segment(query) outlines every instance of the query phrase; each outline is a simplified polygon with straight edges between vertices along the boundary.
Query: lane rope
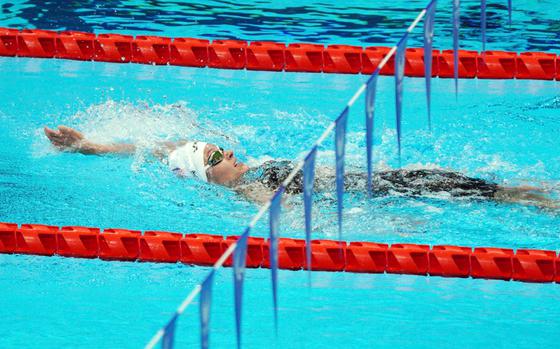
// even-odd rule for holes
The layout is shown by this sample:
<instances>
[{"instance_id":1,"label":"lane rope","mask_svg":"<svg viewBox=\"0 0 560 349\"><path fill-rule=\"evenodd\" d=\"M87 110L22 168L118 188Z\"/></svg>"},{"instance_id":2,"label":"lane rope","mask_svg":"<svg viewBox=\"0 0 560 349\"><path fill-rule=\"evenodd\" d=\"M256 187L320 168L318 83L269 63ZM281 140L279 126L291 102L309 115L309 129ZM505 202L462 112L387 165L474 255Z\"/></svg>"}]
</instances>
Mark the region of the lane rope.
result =
<instances>
[{"instance_id":1,"label":"lane rope","mask_svg":"<svg viewBox=\"0 0 560 349\"><path fill-rule=\"evenodd\" d=\"M389 60L390 65L381 64L392 48L375 46L365 47L346 45L325 45L302 43L292 43L288 44L273 42L233 40L208 40L196 38L173 38L143 35L99 34L71 31L53 31L37 29L26 29L0 28L0 56L71 59L75 60L181 66L272 71L359 74L369 74L382 65L381 75L394 75L394 59ZM459 78L506 79L525 79L560 80L560 57L553 53L539 52L476 51L458 50L457 71ZM433 51L432 75L443 78L453 78L455 67L453 50ZM424 53L422 48L408 48L406 52L405 76L424 77Z\"/></svg>"}]
</instances>

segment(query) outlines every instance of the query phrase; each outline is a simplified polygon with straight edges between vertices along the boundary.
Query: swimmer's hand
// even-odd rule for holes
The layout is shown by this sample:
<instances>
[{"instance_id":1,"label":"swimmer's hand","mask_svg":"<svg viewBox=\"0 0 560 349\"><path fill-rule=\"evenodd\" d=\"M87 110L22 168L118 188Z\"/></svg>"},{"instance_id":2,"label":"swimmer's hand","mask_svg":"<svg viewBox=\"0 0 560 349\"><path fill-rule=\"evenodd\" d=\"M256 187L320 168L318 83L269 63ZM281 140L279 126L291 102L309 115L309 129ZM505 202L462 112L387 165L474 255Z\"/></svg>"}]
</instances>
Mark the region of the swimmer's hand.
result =
<instances>
[{"instance_id":1,"label":"swimmer's hand","mask_svg":"<svg viewBox=\"0 0 560 349\"><path fill-rule=\"evenodd\" d=\"M135 145L131 144L96 144L86 139L82 133L72 128L60 125L56 131L47 127L44 127L45 134L52 144L61 151L74 152L89 155L116 154L126 155L134 153L136 149Z\"/></svg>"},{"instance_id":2,"label":"swimmer's hand","mask_svg":"<svg viewBox=\"0 0 560 349\"><path fill-rule=\"evenodd\" d=\"M58 130L54 130L47 127L44 127L45 134L52 144L61 151L80 152L80 150L86 142L83 134L76 130L69 127L63 126L62 125L58 127Z\"/></svg>"}]
</instances>

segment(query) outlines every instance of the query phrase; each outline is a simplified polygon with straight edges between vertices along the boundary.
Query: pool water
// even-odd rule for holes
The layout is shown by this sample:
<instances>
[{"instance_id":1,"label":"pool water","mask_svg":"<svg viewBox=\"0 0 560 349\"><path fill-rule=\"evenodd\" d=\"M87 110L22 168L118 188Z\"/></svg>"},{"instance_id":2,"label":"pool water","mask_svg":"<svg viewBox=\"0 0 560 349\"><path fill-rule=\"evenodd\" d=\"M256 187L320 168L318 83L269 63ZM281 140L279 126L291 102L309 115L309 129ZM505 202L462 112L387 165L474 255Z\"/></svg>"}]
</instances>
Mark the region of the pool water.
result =
<instances>
[{"instance_id":1,"label":"pool water","mask_svg":"<svg viewBox=\"0 0 560 349\"><path fill-rule=\"evenodd\" d=\"M0 26L60 30L77 30L93 32L114 32L144 35L148 34L180 37L227 38L253 41L268 40L283 42L311 42L325 44L345 44L365 46L392 46L401 36L408 25L429 2L428 0L396 0L389 2L360 0L348 2L333 0L316 0L308 1L284 0L200 1L188 3L171 0L148 1L116 0L97 2L90 4L57 0L9 0L0 6ZM513 0L512 23L508 25L507 0L487 1L487 50L560 52L560 8L555 0ZM481 51L480 34L480 0L461 0L461 48ZM439 0L435 26L434 49L452 49L451 0ZM409 46L421 46L424 39L420 35L409 38Z\"/></svg>"},{"instance_id":2,"label":"pool water","mask_svg":"<svg viewBox=\"0 0 560 349\"><path fill-rule=\"evenodd\" d=\"M558 284L530 284L490 280L458 279L402 275L313 272L313 288L307 288L306 272L279 271L279 334L276 342L274 335L269 269L250 269L247 273L244 289L243 348L277 347L282 348L368 347L391 348L473 348L485 346L525 348L554 347L560 328L558 324L560 294ZM80 348L141 348L170 317L187 292L203 279L209 269L168 264L111 262L55 257L0 255L2 296L0 303L0 325L4 331L0 341L1 347ZM215 276L211 321L210 346L216 348L230 348L235 346L232 269L224 269ZM175 339L177 348L199 346L198 304L194 303L179 319Z\"/></svg>"},{"instance_id":3,"label":"pool water","mask_svg":"<svg viewBox=\"0 0 560 349\"><path fill-rule=\"evenodd\" d=\"M39 222L58 225L78 225L239 235L259 206L225 188L177 178L164 166L150 156L150 150L159 140L204 139L234 150L242 160L254 165L271 158L300 159L365 78L358 75L290 74L47 60L3 58L0 70L10 84L2 86L0 108L2 139L2 216L4 220L19 222ZM461 80L459 99L454 102L453 80L434 79L433 117L434 129L431 134L427 128L423 79L406 78L405 82L402 163L406 168L437 167L454 170L507 185L536 185L550 190L552 196L558 196L560 165L557 138L560 129L556 117L560 102L557 82L525 81ZM442 198L379 197L367 200L363 193L348 193L345 199L344 238L349 240L484 245L508 247L557 248L560 218L557 212L544 211L534 207L485 201L449 200ZM96 142L125 141L139 143L143 150L133 158L88 156L56 152L43 135L42 126L71 125ZM393 77L383 77L379 80L374 157L377 169L398 167L394 119ZM365 172L363 100L359 100L351 111L348 128L348 171ZM333 238L337 236L334 194L328 191L317 196L315 206L314 229L316 238ZM282 228L287 236L302 236L303 226L301 196L289 198ZM330 167L335 163L331 136L319 154L318 165ZM253 233L260 236L268 235L267 223L264 219Z\"/></svg>"},{"instance_id":4,"label":"pool water","mask_svg":"<svg viewBox=\"0 0 560 349\"><path fill-rule=\"evenodd\" d=\"M149 153L158 140L205 139L231 149L252 166L270 159L300 159L367 77L354 75L256 72L0 57L0 221L175 231L186 233L240 234L259 206L225 188L176 178ZM559 285L396 275L366 275L343 273L313 273L313 287L308 289L306 272L280 271L279 337L274 339L269 270L248 270L244 309L244 347L319 348L330 346L353 347L479 347L483 345L526 348L554 346L560 337ZM141 347L163 325L186 294L206 275L208 269L174 264L131 263L51 257L0 255L0 329L0 347ZM457 101L452 80L432 79L433 132L428 131L423 79L405 78L403 126L403 167L434 167L451 169L506 185L538 185L558 199L560 189L559 112L560 85L554 81L488 80L460 80ZM521 205L442 198L382 197L367 199L363 193L346 193L343 239L353 241L402 242L475 246L525 247L558 250L560 213ZM168 3L172 13L208 13L215 24L178 27L162 19L148 25L153 8L130 2L114 2L113 9L136 9L118 18L108 18L107 7L83 9L77 23L51 13L39 16L27 1L11 5L3 4L0 25L104 31L101 29L183 36L232 36L253 40L255 31L263 38L284 41L313 37L327 21L334 25L345 17L326 14L333 5L313 3L310 9L293 10L290 4L257 3L254 10L279 8L294 12L293 19L306 15L319 19L318 26L284 34L282 28L240 26L221 21L219 8L227 8L228 19L243 11L245 6L211 2L214 11ZM132 157L101 157L57 153L43 136L42 127L62 124L74 127L98 142L136 142L141 150ZM378 83L374 161L377 169L398 167L394 118L394 78L381 76ZM224 269L217 274L213 297L211 346L230 347L235 344L231 269ZM408 24L424 3L414 2L384 10L376 23L385 23L368 42L363 29L326 32L324 43L382 43L387 34ZM531 38L544 37L539 45L522 34L507 42L495 40L493 48L520 50L544 46L557 22L547 5L520 4L513 16L519 31L525 20L540 21L538 30L525 29ZM365 171L363 98L351 110L348 127L347 170ZM337 237L335 193L322 193L314 199L314 238ZM303 210L300 196L289 197L282 214L281 236L303 238ZM180 319L176 337L178 348L198 344L198 309L194 305ZM319 152L318 165L334 165L332 137ZM363 4L348 8L350 19L358 12L371 16L380 9ZM268 235L265 219L256 226L253 235ZM450 48L449 38L441 38L441 48ZM58 2L45 2L45 8L60 7ZM438 22L447 31L446 14ZM137 28L123 23L134 17ZM500 24L507 13L500 7ZM489 32L510 30L490 27ZM400 10L398 19L387 21ZM477 41L471 31L472 46Z\"/></svg>"},{"instance_id":5,"label":"pool water","mask_svg":"<svg viewBox=\"0 0 560 349\"><path fill-rule=\"evenodd\" d=\"M231 148L251 164L271 158L295 159L301 157L363 80L361 76L314 74L290 74L9 58L0 59L1 74L11 83L2 85L0 102L1 202L0 220L9 221L239 235L259 206L224 188L176 178L144 150L132 158L83 156L56 152L42 135L42 125L66 124L77 128L96 141L137 141L147 149L157 140L199 136ZM495 281L408 276L313 273L314 287L308 290L306 272L280 272L280 322L278 347L323 347L327 345L395 347L456 347L458 342L470 347L493 343L528 347L552 345L558 338L560 289L556 284L542 285ZM101 343L119 347L140 347L164 323L187 292L203 278L206 268L159 264L108 262L72 259L1 255L2 327L7 330L0 343L7 347L33 342L42 347L97 347ZM557 187L560 162L557 141L558 86L555 82L461 80L459 100L454 103L453 80L434 79L433 133L427 131L422 79L405 79L403 166L438 166L509 184L526 183ZM367 200L363 194L350 193L345 196L344 238L348 240L525 247L557 249L560 215L525 206L479 201L451 201L440 198L383 197ZM272 344L273 340L269 270L250 270L247 274L243 343L248 348ZM386 76L379 81L375 160L377 168L397 167L392 78ZM230 269L219 272L214 289L211 342L216 348L234 345ZM362 101L358 101L349 118L348 168L364 171ZM315 200L314 238L336 237L336 213L333 196L326 192ZM281 226L282 236L303 238L302 198L296 196L289 198ZM176 343L193 346L198 342L197 307L192 307L180 319ZM331 139L319 154L318 163L327 166L334 163ZM266 219L255 228L254 235L267 236ZM445 334L459 332L460 337Z\"/></svg>"}]
</instances>

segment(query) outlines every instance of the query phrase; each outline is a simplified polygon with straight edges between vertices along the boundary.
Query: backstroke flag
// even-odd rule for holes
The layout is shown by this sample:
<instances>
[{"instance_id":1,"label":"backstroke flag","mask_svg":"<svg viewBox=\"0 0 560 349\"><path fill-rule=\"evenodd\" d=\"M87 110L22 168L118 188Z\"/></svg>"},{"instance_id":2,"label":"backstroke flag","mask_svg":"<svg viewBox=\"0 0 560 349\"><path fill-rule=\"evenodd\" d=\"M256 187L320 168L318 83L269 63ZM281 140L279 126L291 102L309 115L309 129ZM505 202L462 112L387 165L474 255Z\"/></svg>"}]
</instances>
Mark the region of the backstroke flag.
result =
<instances>
[{"instance_id":1,"label":"backstroke flag","mask_svg":"<svg viewBox=\"0 0 560 349\"><path fill-rule=\"evenodd\" d=\"M305 222L306 256L307 265L309 272L309 277L310 279L311 263L311 242L310 244L312 225L312 201L315 167L315 162L317 150L317 146L314 146L304 160L303 173L303 192L304 206Z\"/></svg>"},{"instance_id":2,"label":"backstroke flag","mask_svg":"<svg viewBox=\"0 0 560 349\"><path fill-rule=\"evenodd\" d=\"M481 0L481 21L480 23L481 29L482 50L483 54L486 50L485 51L486 39L486 0Z\"/></svg>"},{"instance_id":3,"label":"backstroke flag","mask_svg":"<svg viewBox=\"0 0 560 349\"><path fill-rule=\"evenodd\" d=\"M373 144L374 122L375 100L376 88L377 80L379 73L379 69L376 69L372 76L368 80L366 84L365 112L366 116L366 139L367 161L367 187L368 193L371 197L372 191L372 148Z\"/></svg>"},{"instance_id":4,"label":"backstroke flag","mask_svg":"<svg viewBox=\"0 0 560 349\"><path fill-rule=\"evenodd\" d=\"M277 309L278 311L277 300L277 284L278 262L278 249L279 227L279 218L281 210L281 198L285 188L281 185L276 192L271 200L269 214L270 235L269 240L269 250L272 285L274 313L274 321L276 336L278 330Z\"/></svg>"},{"instance_id":5,"label":"backstroke flag","mask_svg":"<svg viewBox=\"0 0 560 349\"><path fill-rule=\"evenodd\" d=\"M347 121L349 110L347 106L335 121L335 144L336 166L336 187L338 206L338 237L339 241L342 241L342 216L343 206L344 184L344 165L346 138Z\"/></svg>"},{"instance_id":6,"label":"backstroke flag","mask_svg":"<svg viewBox=\"0 0 560 349\"><path fill-rule=\"evenodd\" d=\"M424 58L425 76L426 94L427 102L428 120L429 128L431 131L431 86L432 64L432 54L434 25L435 9L436 11L437 1L433 0L428 6L426 12L426 17L424 23Z\"/></svg>"},{"instance_id":7,"label":"backstroke flag","mask_svg":"<svg viewBox=\"0 0 560 349\"><path fill-rule=\"evenodd\" d=\"M168 323L164 328L164 332L161 344L161 348L164 349L173 349L174 343L174 334L176 325L176 321L179 315L178 313L175 313Z\"/></svg>"},{"instance_id":8,"label":"backstroke flag","mask_svg":"<svg viewBox=\"0 0 560 349\"><path fill-rule=\"evenodd\" d=\"M236 247L233 253L233 270L234 286L235 308L237 343L237 348L241 349L241 327L242 309L243 285L246 262L247 250L247 241L250 230L249 226L242 235L241 235L236 242Z\"/></svg>"},{"instance_id":9,"label":"backstroke flag","mask_svg":"<svg viewBox=\"0 0 560 349\"><path fill-rule=\"evenodd\" d=\"M214 275L215 270L213 268L207 277L203 282L201 286L200 301L200 313L201 335L201 349L209 349L209 327L210 315L211 301L212 287Z\"/></svg>"},{"instance_id":10,"label":"backstroke flag","mask_svg":"<svg viewBox=\"0 0 560 349\"><path fill-rule=\"evenodd\" d=\"M395 85L396 107L396 123L397 133L398 149L399 163L400 165L401 153L401 131L402 109L402 103L403 83L405 60L405 55L406 47L408 36L408 31L401 39L397 45L396 55L395 62Z\"/></svg>"},{"instance_id":11,"label":"backstroke flag","mask_svg":"<svg viewBox=\"0 0 560 349\"><path fill-rule=\"evenodd\" d=\"M453 39L454 61L454 69L455 89L456 99L458 95L458 82L459 60L458 54L459 42L459 30L460 22L459 24L460 14L460 0L453 0L452 21L453 19Z\"/></svg>"}]
</instances>

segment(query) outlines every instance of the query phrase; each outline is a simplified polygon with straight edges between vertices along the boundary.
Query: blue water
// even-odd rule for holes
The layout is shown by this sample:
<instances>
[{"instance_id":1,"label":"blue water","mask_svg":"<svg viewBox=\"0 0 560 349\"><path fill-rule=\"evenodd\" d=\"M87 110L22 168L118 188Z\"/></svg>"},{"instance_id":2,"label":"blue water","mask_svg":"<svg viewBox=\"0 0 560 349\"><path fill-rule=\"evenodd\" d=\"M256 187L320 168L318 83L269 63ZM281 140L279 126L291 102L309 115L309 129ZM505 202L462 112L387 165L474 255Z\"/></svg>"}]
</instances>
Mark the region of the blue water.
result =
<instances>
[{"instance_id":1,"label":"blue water","mask_svg":"<svg viewBox=\"0 0 560 349\"><path fill-rule=\"evenodd\" d=\"M560 290L558 284L529 284L487 280L432 278L401 275L375 275L317 272L313 274L313 288L307 288L307 275L303 272L281 271L279 277L279 325L278 348L372 347L387 348L475 348L484 346L525 348L554 347L558 339ZM29 347L52 348L68 347L75 348L141 348L159 327L166 322L188 291L204 278L207 268L164 264L109 262L50 257L0 255L2 296L0 300L0 325L3 330L0 345L4 348ZM271 296L269 290L269 270L248 270L245 285L243 337L244 348L275 347ZM225 269L215 276L210 342L212 348L230 348L235 346L232 280L231 269ZM198 347L198 304L194 303L179 320L176 332L176 348Z\"/></svg>"},{"instance_id":2,"label":"blue water","mask_svg":"<svg viewBox=\"0 0 560 349\"><path fill-rule=\"evenodd\" d=\"M100 141L138 141L147 148L158 138L203 137L232 148L252 164L272 157L291 159L300 157L363 80L360 76L313 74L290 74L10 58L0 59L0 74L9 82L0 88L0 143L0 221L31 222L226 234L239 234L259 207L224 188L175 179L165 168L142 151L134 158L100 157L56 153L41 134L42 125L68 124L82 130L88 137ZM370 346L385 347L473 347L498 343L520 347L548 346L558 341L560 288L555 284L545 285L387 275L356 275L340 273L314 273L314 288L306 289L306 273L283 271L280 280L280 330L278 347ZM41 347L96 347L106 344L115 347L139 347L162 325L189 290L202 279L205 269L183 266L2 255L0 259L1 325L6 334L0 340L1 346L35 343ZM552 187L559 184L560 161L557 142L558 85L554 82L463 80L459 99L455 104L452 80L434 79L434 134L426 130L423 79L405 79L404 166L442 166L504 183L532 183ZM387 197L367 200L360 194L347 194L343 238L351 240L529 247L558 249L560 215L524 206L479 202ZM272 344L272 334L268 270L248 271L244 339L247 348ZM393 113L393 78L379 80L375 165L397 167ZM230 269L221 271L215 284L211 339L214 347L231 347L234 341ZM363 146L362 99L349 115L348 167L363 171ZM315 238L336 237L335 202L327 197L315 202ZM303 237L301 198L291 197L281 225L282 236ZM196 303L181 319L176 340L183 345L195 345L198 339ZM321 152L318 161L325 166L334 163L331 140ZM254 235L267 236L265 220L255 230Z\"/></svg>"},{"instance_id":3,"label":"blue water","mask_svg":"<svg viewBox=\"0 0 560 349\"><path fill-rule=\"evenodd\" d=\"M259 206L224 188L178 179L148 154L157 141L199 137L234 149L242 159L254 165L267 159L299 159L366 78L358 75L253 72L0 57L0 221L230 234L240 234ZM443 348L491 346L529 348L554 346L560 338L560 285L393 275L364 275L341 273L313 273L313 288L308 288L306 272L280 271L279 348L370 347L395 348ZM141 347L166 322L185 295L205 276L207 268L165 264L108 262L54 257L0 255L0 329L0 347ZM433 79L433 133L427 130L423 79L405 78L403 167L439 167L452 169L507 185L539 185L558 197L560 178L559 126L560 84L549 81L461 80L459 98L456 102L452 80ZM442 198L385 197L368 200L362 194L345 195L344 238L348 240L558 249L560 214L525 206L479 201L452 201ZM252 39L257 31L263 38L290 42L287 24L281 21L273 31L263 22L261 30L222 20L238 13L254 13L237 4L212 3L213 10L201 5L166 5L163 11L197 11L214 18L214 24L177 26L154 15L153 6L136 2L99 4L97 19L91 10L78 11L78 25L67 14L51 11L41 16L27 4L3 5L0 25L27 26L89 30L148 31L173 36L205 36L201 31ZM245 290L244 344L246 348L274 346L269 270L248 270ZM83 156L57 153L42 135L42 127L62 124L74 126L98 142L134 141L142 149L132 158ZM381 77L378 83L375 144L375 168L397 167L392 77ZM231 347L235 344L231 270L226 268L217 274L213 300L211 343L214 348ZM314 37L339 18L327 4L311 4L312 9L322 9L322 16L308 9L286 15L290 30L300 29L297 40ZM349 114L348 169L364 171L363 98ZM533 8L530 19L548 23L538 31L492 44L501 49L529 48L529 39L554 34L554 11L546 4L518 8ZM314 238L336 238L336 207L331 192L315 201ZM291 196L284 207L281 236L303 238L302 199ZM186 348L198 344L198 311L196 303L180 318L176 344ZM384 16L397 13L407 23L422 3L412 2L406 11L385 5ZM333 144L330 138L319 153L318 164L329 167L334 163ZM344 30L327 34L324 42L358 43ZM371 4L346 8L351 13L379 13ZM251 10L298 7L285 2L279 5L255 3ZM376 34L379 38L390 28L401 28L401 21L380 20L385 27ZM303 15L321 17L318 26L304 29ZM120 18L108 16L104 9L124 7ZM267 236L265 220L256 227L254 235ZM505 21L506 9L500 8L499 21Z\"/></svg>"},{"instance_id":4,"label":"blue water","mask_svg":"<svg viewBox=\"0 0 560 349\"><path fill-rule=\"evenodd\" d=\"M115 32L189 37L218 38L233 38L252 41L261 40L271 40L283 42L312 42L326 44L351 44L365 46L383 45L390 46L394 45L415 16L428 4L429 0L357 1L316 0L303 2L291 0L227 1L200 1L187 3L171 0L161 0L156 2L121 0L87 2L56 0L6 0L0 7L0 26L62 30L77 30L99 32ZM487 1L487 50L495 50L560 52L560 7L555 0L513 0L512 25L508 25L507 0ZM480 0L462 0L461 5L461 48L481 50L480 37ZM451 0L439 0L436 18L434 48L452 49ZM409 38L409 45L419 47L422 43L422 34Z\"/></svg>"},{"instance_id":5,"label":"blue water","mask_svg":"<svg viewBox=\"0 0 560 349\"><path fill-rule=\"evenodd\" d=\"M205 139L234 150L242 160L254 165L271 158L293 160L301 157L364 80L360 75L296 74L218 70L16 58L2 58L0 73L10 84L2 84L0 105L2 202L1 219L16 222L39 222L58 225L85 225L225 234L239 234L259 207L228 189L177 178L149 155L151 147L158 141L184 138ZM560 107L558 83L546 81L461 80L459 101L454 102L453 80L434 79L433 115L434 131L430 134L427 128L423 79L406 78L404 92L403 165L407 167L443 167L507 185L538 185L558 194L560 166L557 138L560 129L556 116ZM365 200L364 195L355 193L346 195L345 238L349 240L462 244L513 247L558 248L560 215L521 205L498 204L488 201L451 201L439 198L418 199L387 197ZM72 125L96 142L137 142L143 149L134 158L98 157L57 153L42 134L42 126ZM394 119L393 77L382 77L379 81L375 142L376 169L398 167ZM363 98L351 111L348 128L348 171L364 171ZM335 207L332 193L326 193L316 201L314 227L317 237L332 238L337 236ZM285 213L284 232L290 236L303 236L301 197L293 197ZM321 150L318 163L323 166L335 164L331 136ZM253 233L264 236L268 231L264 220Z\"/></svg>"}]
</instances>

